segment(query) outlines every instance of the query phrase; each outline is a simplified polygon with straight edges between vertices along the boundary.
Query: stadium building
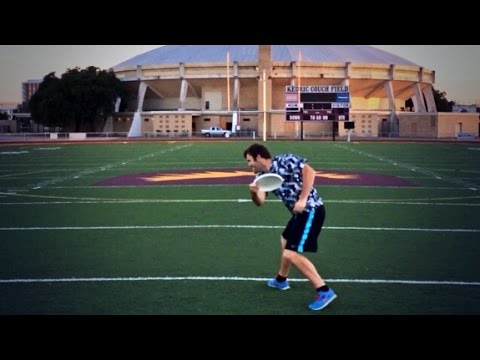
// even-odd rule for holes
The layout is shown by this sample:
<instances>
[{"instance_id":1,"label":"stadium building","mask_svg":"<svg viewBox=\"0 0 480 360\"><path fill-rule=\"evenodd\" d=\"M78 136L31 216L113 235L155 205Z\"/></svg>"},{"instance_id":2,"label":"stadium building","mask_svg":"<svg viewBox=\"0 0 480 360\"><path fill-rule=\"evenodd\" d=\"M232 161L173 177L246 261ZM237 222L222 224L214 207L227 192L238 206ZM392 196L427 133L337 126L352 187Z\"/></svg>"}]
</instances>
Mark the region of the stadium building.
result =
<instances>
[{"instance_id":1,"label":"stadium building","mask_svg":"<svg viewBox=\"0 0 480 360\"><path fill-rule=\"evenodd\" d=\"M435 72L403 58L370 46L362 45L167 45L136 56L117 65L112 68L118 78L127 83L133 94L126 111L116 114L107 124L106 131L128 132L129 136L188 136L199 134L202 129L217 125L238 135L248 135L252 133L269 138L289 138L330 136L334 133L340 136L347 134L342 121L287 121L286 96L286 86L314 87L328 85L338 86L349 91L349 110L348 119L355 123L352 135L359 137L449 137L462 132L473 132L477 137L480 130L478 117L464 117L458 120L447 113L437 113L434 100L432 87L435 81ZM411 98L414 105L412 109L405 109L405 102Z\"/></svg>"}]
</instances>

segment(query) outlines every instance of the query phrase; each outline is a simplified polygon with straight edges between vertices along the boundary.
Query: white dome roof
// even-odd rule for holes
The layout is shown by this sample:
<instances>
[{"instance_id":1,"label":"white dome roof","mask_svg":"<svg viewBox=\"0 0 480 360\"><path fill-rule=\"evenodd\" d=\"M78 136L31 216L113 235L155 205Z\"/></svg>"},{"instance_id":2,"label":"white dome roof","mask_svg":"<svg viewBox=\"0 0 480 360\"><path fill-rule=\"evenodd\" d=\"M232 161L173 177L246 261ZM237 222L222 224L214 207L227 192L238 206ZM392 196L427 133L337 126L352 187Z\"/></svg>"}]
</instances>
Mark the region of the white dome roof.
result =
<instances>
[{"instance_id":1,"label":"white dome roof","mask_svg":"<svg viewBox=\"0 0 480 360\"><path fill-rule=\"evenodd\" d=\"M182 63L225 62L227 50L230 54L230 62L258 62L258 45L165 45L147 52L140 54L114 66L114 70L121 68L149 65L173 64ZM394 65L418 66L418 65L401 57L368 45L272 45L272 61L285 62L298 61L298 51L301 50L303 62L349 62Z\"/></svg>"}]
</instances>

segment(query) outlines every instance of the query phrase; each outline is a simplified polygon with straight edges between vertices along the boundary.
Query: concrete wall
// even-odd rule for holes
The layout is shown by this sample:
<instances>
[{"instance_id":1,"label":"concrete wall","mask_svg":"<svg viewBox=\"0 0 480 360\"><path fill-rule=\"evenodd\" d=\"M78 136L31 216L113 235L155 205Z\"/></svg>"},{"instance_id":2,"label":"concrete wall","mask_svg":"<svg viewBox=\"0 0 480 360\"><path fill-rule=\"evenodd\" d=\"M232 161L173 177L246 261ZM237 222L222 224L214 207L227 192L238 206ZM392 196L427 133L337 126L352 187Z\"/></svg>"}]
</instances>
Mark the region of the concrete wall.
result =
<instances>
[{"instance_id":1,"label":"concrete wall","mask_svg":"<svg viewBox=\"0 0 480 360\"><path fill-rule=\"evenodd\" d=\"M479 137L480 125L480 114L476 113L428 113L424 115L413 113L399 113L399 128L401 137L410 137L414 138L418 137L437 138L453 138L457 137L458 133L468 133L475 137Z\"/></svg>"},{"instance_id":2,"label":"concrete wall","mask_svg":"<svg viewBox=\"0 0 480 360\"><path fill-rule=\"evenodd\" d=\"M155 135L159 135L192 134L192 116L189 114L178 114L174 113L170 114L154 114L150 115L143 113L142 116L142 133L154 133Z\"/></svg>"},{"instance_id":3,"label":"concrete wall","mask_svg":"<svg viewBox=\"0 0 480 360\"><path fill-rule=\"evenodd\" d=\"M480 113L438 113L438 138L447 137L456 137L459 132L466 133L470 133L476 137L480 136Z\"/></svg>"},{"instance_id":4,"label":"concrete wall","mask_svg":"<svg viewBox=\"0 0 480 360\"><path fill-rule=\"evenodd\" d=\"M433 113L426 114L410 113L401 113L398 115L399 119L399 137L426 138L436 138L438 133L438 119L437 114Z\"/></svg>"},{"instance_id":5,"label":"concrete wall","mask_svg":"<svg viewBox=\"0 0 480 360\"><path fill-rule=\"evenodd\" d=\"M112 118L112 128L113 132L124 133L128 133L130 129L133 119L133 113L121 113L123 114L118 114Z\"/></svg>"},{"instance_id":6,"label":"concrete wall","mask_svg":"<svg viewBox=\"0 0 480 360\"><path fill-rule=\"evenodd\" d=\"M365 113L350 114L350 120L355 122L355 129L351 129L351 135L359 137L377 137L382 131L381 126L384 119L388 120L388 116L383 116L374 112L363 112ZM339 135L341 136L347 133L342 122L339 125Z\"/></svg>"}]
</instances>

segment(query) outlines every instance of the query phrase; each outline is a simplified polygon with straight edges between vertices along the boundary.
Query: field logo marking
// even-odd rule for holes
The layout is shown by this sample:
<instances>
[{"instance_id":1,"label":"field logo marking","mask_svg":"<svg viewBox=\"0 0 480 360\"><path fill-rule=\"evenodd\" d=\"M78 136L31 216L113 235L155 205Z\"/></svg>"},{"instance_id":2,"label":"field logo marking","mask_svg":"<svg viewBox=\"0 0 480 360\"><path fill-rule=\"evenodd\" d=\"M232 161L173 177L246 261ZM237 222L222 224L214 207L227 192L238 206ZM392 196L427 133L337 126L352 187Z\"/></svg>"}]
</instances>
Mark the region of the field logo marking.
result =
<instances>
[{"instance_id":1,"label":"field logo marking","mask_svg":"<svg viewBox=\"0 0 480 360\"><path fill-rule=\"evenodd\" d=\"M204 185L223 184L227 185L234 184L247 184L254 180L254 174L249 170L232 168L228 169L183 169L171 171L160 171L145 173L129 174L107 178L94 184L98 186L123 186L173 185ZM323 170L316 173L315 185L320 185L373 186L402 186L409 187L416 186L411 181L394 176L374 173L337 170Z\"/></svg>"}]
</instances>

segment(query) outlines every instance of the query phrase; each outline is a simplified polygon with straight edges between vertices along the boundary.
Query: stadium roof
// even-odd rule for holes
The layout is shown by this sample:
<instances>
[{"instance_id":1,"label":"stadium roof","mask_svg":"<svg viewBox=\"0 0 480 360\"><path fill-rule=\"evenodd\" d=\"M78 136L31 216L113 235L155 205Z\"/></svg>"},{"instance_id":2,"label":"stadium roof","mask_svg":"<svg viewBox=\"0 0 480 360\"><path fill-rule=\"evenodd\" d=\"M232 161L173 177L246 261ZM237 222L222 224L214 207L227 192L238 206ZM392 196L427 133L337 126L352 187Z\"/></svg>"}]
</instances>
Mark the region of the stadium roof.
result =
<instances>
[{"instance_id":1,"label":"stadium roof","mask_svg":"<svg viewBox=\"0 0 480 360\"><path fill-rule=\"evenodd\" d=\"M227 50L230 54L230 62L258 62L258 45L165 45L138 55L118 64L113 67L114 70L126 67L135 67L139 65L156 65L181 63L225 62ZM297 61L299 50L301 50L301 60L305 62L351 62L376 64L420 66L401 57L368 45L272 45L272 61L283 62Z\"/></svg>"}]
</instances>

